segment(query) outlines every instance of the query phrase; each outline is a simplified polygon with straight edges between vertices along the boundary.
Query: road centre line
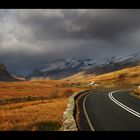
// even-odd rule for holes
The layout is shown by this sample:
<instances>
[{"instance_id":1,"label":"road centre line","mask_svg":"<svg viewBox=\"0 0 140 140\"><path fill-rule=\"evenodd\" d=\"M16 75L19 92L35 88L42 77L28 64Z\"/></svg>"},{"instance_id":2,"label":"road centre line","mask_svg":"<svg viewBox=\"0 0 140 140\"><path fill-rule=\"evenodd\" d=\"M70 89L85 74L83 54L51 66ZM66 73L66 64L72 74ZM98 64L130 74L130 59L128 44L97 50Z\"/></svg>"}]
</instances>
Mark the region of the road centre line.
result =
<instances>
[{"instance_id":1,"label":"road centre line","mask_svg":"<svg viewBox=\"0 0 140 140\"><path fill-rule=\"evenodd\" d=\"M110 92L108 95L111 100L119 106L127 111L132 114L138 117L139 119L140 117L140 113L135 111L135 110L132 109L123 104L116 99L114 98L112 94L116 92L119 92L117 91L112 91L114 92Z\"/></svg>"}]
</instances>

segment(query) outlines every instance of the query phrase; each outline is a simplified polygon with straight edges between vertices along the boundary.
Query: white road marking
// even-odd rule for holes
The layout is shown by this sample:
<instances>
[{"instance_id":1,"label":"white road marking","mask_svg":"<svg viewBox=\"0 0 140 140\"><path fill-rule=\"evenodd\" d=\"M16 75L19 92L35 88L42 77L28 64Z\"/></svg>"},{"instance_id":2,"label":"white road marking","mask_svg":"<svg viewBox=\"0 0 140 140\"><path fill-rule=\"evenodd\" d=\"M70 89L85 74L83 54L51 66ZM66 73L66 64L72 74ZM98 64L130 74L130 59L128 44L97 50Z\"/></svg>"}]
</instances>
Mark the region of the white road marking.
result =
<instances>
[{"instance_id":1,"label":"white road marking","mask_svg":"<svg viewBox=\"0 0 140 140\"><path fill-rule=\"evenodd\" d=\"M89 94L84 98L83 105L83 109L87 120L90 127L92 131L96 131L95 130L92 125L87 113L85 106L85 104L87 97L91 94ZM89 93L90 93L90 92L89 91Z\"/></svg>"},{"instance_id":2,"label":"white road marking","mask_svg":"<svg viewBox=\"0 0 140 140\"><path fill-rule=\"evenodd\" d=\"M135 110L132 109L123 104L114 98L112 94L115 92L119 92L118 91L114 91L112 92L111 92L108 94L110 99L119 106L132 114L138 117L139 119L140 117L140 113L135 111Z\"/></svg>"}]
</instances>

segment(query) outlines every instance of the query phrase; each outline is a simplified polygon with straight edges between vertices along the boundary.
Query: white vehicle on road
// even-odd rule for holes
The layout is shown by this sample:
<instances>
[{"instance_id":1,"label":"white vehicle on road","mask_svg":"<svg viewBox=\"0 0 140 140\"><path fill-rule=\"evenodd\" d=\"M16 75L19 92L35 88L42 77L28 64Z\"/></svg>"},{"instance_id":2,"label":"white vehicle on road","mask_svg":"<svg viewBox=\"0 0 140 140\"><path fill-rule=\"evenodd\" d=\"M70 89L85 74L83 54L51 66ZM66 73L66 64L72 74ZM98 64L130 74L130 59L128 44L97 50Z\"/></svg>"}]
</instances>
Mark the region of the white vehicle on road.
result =
<instances>
[{"instance_id":1,"label":"white vehicle on road","mask_svg":"<svg viewBox=\"0 0 140 140\"><path fill-rule=\"evenodd\" d=\"M88 84L91 85L98 86L100 84L96 83L95 82L95 81L91 82Z\"/></svg>"}]
</instances>

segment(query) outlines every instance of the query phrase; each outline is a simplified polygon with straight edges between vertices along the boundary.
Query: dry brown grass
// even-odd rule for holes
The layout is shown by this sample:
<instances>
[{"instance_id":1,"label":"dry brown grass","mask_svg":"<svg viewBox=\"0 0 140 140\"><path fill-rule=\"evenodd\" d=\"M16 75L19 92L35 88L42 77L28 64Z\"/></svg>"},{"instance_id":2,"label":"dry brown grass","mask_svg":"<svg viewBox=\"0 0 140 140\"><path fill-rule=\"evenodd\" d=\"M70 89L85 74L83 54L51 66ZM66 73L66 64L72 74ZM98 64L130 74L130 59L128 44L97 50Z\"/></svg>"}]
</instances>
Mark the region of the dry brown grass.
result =
<instances>
[{"instance_id":1,"label":"dry brown grass","mask_svg":"<svg viewBox=\"0 0 140 140\"><path fill-rule=\"evenodd\" d=\"M88 75L84 73L86 72L80 72L78 73L77 73L69 77L62 79L69 82L81 82L88 81L88 78L89 80L92 76L92 78L97 75L93 74L88 74Z\"/></svg>"},{"instance_id":2,"label":"dry brown grass","mask_svg":"<svg viewBox=\"0 0 140 140\"><path fill-rule=\"evenodd\" d=\"M100 84L101 87L110 87L108 88L117 87L121 87L125 86L128 87L138 85L140 84L140 66L136 66L134 67L128 68L124 68L124 69L108 73L104 74L98 75L97 76L93 74L92 75L90 74L86 76L85 77L84 73L80 73L74 76L70 77L64 80L70 81L70 82L75 80L76 78L78 82L88 83L94 81ZM121 77L120 79L121 75L125 75L121 80Z\"/></svg>"},{"instance_id":3,"label":"dry brown grass","mask_svg":"<svg viewBox=\"0 0 140 140\"><path fill-rule=\"evenodd\" d=\"M78 88L72 87L69 87L69 84L65 82L65 83L62 81L55 81L49 80L51 81L43 80L35 80L37 81L32 81L16 82L10 82L4 83L6 82L0 82L0 99L3 98L21 97L30 96L52 96L50 95L55 93L60 94L58 95L63 96L63 92L64 93L69 89L73 90L72 91L72 92L76 92L82 89Z\"/></svg>"},{"instance_id":4,"label":"dry brown grass","mask_svg":"<svg viewBox=\"0 0 140 140\"><path fill-rule=\"evenodd\" d=\"M39 130L38 125L35 124L37 124L49 122L54 122L58 125L59 124L61 126L63 113L66 107L67 103L67 99L65 98L60 98L62 99L58 99L39 101L35 101L23 103L16 103L8 105L4 105L0 106L0 130Z\"/></svg>"},{"instance_id":5,"label":"dry brown grass","mask_svg":"<svg viewBox=\"0 0 140 140\"><path fill-rule=\"evenodd\" d=\"M84 90L82 88L72 87L71 88L71 84L60 80L61 81L49 80L36 80L34 81L12 82L0 82L0 100L7 100L11 99L11 100L15 99L14 102L6 102L5 104L1 104L0 107L0 130L58 130L62 122L63 113L66 107L68 97L75 92L82 90ZM26 97L30 97L29 99L35 96L37 100L28 100L28 98L23 102L18 101L17 99L26 99ZM40 99L40 97L42 97L45 99Z\"/></svg>"},{"instance_id":6,"label":"dry brown grass","mask_svg":"<svg viewBox=\"0 0 140 140\"><path fill-rule=\"evenodd\" d=\"M96 81L97 82L101 83L101 85L106 86L104 85L109 85L113 87L114 86L121 86L126 85L128 87L138 85L140 82L140 66L136 66L136 67L127 68L113 72L105 74L100 75L93 78L92 80Z\"/></svg>"}]
</instances>

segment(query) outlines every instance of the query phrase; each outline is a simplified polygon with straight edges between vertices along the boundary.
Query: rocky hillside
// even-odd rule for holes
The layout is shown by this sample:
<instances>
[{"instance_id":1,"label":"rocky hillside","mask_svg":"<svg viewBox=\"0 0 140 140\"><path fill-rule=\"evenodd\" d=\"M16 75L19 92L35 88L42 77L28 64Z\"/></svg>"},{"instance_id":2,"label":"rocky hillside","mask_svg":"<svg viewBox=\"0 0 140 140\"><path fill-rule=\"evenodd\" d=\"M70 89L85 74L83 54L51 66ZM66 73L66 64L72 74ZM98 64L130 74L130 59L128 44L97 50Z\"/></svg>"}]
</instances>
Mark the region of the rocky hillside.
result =
<instances>
[{"instance_id":1,"label":"rocky hillside","mask_svg":"<svg viewBox=\"0 0 140 140\"><path fill-rule=\"evenodd\" d=\"M21 81L21 79L16 78L16 77L9 74L4 64L0 64L0 81Z\"/></svg>"}]
</instances>

